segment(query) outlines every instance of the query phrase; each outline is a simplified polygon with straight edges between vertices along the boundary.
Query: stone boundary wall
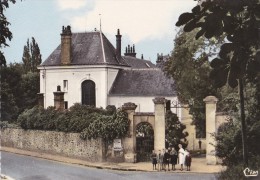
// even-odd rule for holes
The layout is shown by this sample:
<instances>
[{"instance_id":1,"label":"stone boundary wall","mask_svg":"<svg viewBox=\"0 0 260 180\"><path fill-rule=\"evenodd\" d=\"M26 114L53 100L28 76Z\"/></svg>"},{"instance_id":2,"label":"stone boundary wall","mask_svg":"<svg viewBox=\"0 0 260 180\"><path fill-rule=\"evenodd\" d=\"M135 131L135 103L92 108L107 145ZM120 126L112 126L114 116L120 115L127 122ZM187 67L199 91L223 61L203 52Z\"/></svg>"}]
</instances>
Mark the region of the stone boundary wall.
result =
<instances>
[{"instance_id":1,"label":"stone boundary wall","mask_svg":"<svg viewBox=\"0 0 260 180\"><path fill-rule=\"evenodd\" d=\"M64 156L73 157L83 159L88 161L92 161L99 162L103 161L103 144L101 139L91 140L82 140L79 133L68 133L52 131L32 130L15 129L11 128L7 128L5 129L1 129L1 146L10 147L27 150L39 152L43 152L52 154L56 154Z\"/></svg>"}]
</instances>

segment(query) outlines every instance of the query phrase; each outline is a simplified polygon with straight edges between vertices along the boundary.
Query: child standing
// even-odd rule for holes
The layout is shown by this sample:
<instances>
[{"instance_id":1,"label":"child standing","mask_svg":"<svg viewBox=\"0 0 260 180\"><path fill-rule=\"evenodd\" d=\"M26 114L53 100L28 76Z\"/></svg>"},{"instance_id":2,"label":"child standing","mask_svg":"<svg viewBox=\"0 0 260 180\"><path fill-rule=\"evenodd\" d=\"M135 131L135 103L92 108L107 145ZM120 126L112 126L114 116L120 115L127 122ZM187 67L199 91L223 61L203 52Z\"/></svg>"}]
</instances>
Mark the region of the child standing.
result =
<instances>
[{"instance_id":1,"label":"child standing","mask_svg":"<svg viewBox=\"0 0 260 180\"><path fill-rule=\"evenodd\" d=\"M190 171L191 164L192 160L192 158L188 150L186 152L185 160L185 164L187 167L187 171Z\"/></svg>"},{"instance_id":2,"label":"child standing","mask_svg":"<svg viewBox=\"0 0 260 180\"><path fill-rule=\"evenodd\" d=\"M175 166L177 163L177 161L178 157L177 152L173 146L170 152L170 158L171 156L170 160L171 158L172 170L174 171L175 170Z\"/></svg>"},{"instance_id":3,"label":"child standing","mask_svg":"<svg viewBox=\"0 0 260 180\"><path fill-rule=\"evenodd\" d=\"M163 155L160 149L157 157L158 161L158 171L161 171L163 168Z\"/></svg>"},{"instance_id":4,"label":"child standing","mask_svg":"<svg viewBox=\"0 0 260 180\"><path fill-rule=\"evenodd\" d=\"M163 162L165 170L164 168L165 172L167 169L168 166L168 172L170 170L169 167L170 155L168 151L169 150L166 150L164 155Z\"/></svg>"},{"instance_id":5,"label":"child standing","mask_svg":"<svg viewBox=\"0 0 260 180\"><path fill-rule=\"evenodd\" d=\"M155 151L154 149L151 155L151 158L153 166L153 170L156 170L157 160L157 153L156 155Z\"/></svg>"}]
</instances>

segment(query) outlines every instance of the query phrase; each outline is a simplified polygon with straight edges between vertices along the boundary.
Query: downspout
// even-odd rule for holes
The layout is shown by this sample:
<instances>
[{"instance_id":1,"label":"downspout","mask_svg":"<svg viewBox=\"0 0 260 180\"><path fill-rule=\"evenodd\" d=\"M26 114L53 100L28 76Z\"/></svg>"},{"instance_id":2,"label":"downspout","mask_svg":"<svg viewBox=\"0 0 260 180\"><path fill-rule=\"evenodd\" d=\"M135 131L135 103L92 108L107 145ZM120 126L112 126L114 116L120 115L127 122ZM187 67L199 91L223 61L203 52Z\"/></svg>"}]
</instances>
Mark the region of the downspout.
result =
<instances>
[{"instance_id":1,"label":"downspout","mask_svg":"<svg viewBox=\"0 0 260 180\"><path fill-rule=\"evenodd\" d=\"M44 74L44 108L46 108L46 71L45 66L43 66L44 70L43 72Z\"/></svg>"}]
</instances>

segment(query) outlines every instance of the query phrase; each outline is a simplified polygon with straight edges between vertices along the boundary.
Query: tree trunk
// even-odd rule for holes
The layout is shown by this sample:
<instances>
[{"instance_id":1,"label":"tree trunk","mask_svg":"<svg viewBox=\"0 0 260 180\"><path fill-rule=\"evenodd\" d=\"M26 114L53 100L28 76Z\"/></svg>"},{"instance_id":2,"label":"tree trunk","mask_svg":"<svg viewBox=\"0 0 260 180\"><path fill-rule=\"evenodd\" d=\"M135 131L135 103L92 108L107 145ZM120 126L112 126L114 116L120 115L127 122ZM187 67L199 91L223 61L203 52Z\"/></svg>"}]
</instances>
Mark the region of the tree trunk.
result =
<instances>
[{"instance_id":1,"label":"tree trunk","mask_svg":"<svg viewBox=\"0 0 260 180\"><path fill-rule=\"evenodd\" d=\"M248 156L247 139L247 132L246 127L245 116L244 99L244 94L243 89L244 91L243 82L241 78L239 80L239 89L240 105L241 121L241 125L242 139L243 155L243 162L245 167L248 167Z\"/></svg>"}]
</instances>

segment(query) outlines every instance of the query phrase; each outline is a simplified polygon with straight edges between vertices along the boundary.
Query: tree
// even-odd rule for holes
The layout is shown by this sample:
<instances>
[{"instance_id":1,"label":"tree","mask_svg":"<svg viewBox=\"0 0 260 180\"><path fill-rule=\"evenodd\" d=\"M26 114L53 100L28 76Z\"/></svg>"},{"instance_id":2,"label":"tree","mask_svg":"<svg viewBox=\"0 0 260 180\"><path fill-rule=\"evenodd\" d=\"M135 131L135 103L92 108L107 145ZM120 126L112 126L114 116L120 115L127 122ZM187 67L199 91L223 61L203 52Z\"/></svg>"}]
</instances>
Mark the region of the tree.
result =
<instances>
[{"instance_id":1,"label":"tree","mask_svg":"<svg viewBox=\"0 0 260 180\"><path fill-rule=\"evenodd\" d=\"M228 122L223 124L219 127L218 132L215 136L217 144L216 147L216 155L222 160L223 164L228 166L228 167L225 173L221 173L220 179L231 179L226 177L228 174L230 177L239 175L240 177L235 179L243 179L244 175L241 170L243 170L243 164L240 163L243 162L243 154L241 151L242 147L241 140L241 124L239 118L239 114L234 114L231 119L228 120ZM250 169L258 169L260 161L260 144L256 143L260 137L260 109L257 98L258 94L257 85L252 83L248 83L247 86L248 87L245 92L246 96L245 103L246 101L246 117L247 127L248 146L250 146L249 154L251 158L249 164Z\"/></svg>"},{"instance_id":2,"label":"tree","mask_svg":"<svg viewBox=\"0 0 260 180\"><path fill-rule=\"evenodd\" d=\"M20 84L21 82L21 73L19 64L10 64L9 66L5 67L1 67L1 119L5 121L11 122L15 121L19 113L19 103L18 103L21 92Z\"/></svg>"},{"instance_id":3,"label":"tree","mask_svg":"<svg viewBox=\"0 0 260 180\"><path fill-rule=\"evenodd\" d=\"M215 58L211 63L212 70L210 76L214 81L215 87L223 87L227 82L230 87L234 88L238 86L240 99L241 125L242 135L243 155L244 165L248 166L248 155L246 131L245 113L244 104L244 82L246 78L255 79L260 71L260 55L259 48L260 34L258 29L260 26L260 0L250 0L246 1L242 0L205 0L200 4L193 8L191 13L184 13L179 16L179 21L175 24L178 26L185 25L183 30L187 32L200 27L200 31L196 34L196 38L203 36L209 39L214 37L218 38L221 34L226 37L226 43L222 45L219 53L219 57Z\"/></svg>"},{"instance_id":4,"label":"tree","mask_svg":"<svg viewBox=\"0 0 260 180\"><path fill-rule=\"evenodd\" d=\"M182 144L184 148L188 145L186 139L186 138L188 135L188 133L184 131L186 127L186 126L181 123L178 118L178 116L170 111L167 111L166 114L166 127L165 136L169 145L170 146L174 146L172 147L178 148L178 144Z\"/></svg>"},{"instance_id":5,"label":"tree","mask_svg":"<svg viewBox=\"0 0 260 180\"><path fill-rule=\"evenodd\" d=\"M41 59L41 55L39 47L33 36L32 39L31 43L30 43L28 38L27 43L24 47L24 50L22 60L24 64L25 73L26 72L38 72L37 67L37 66L41 64L42 60Z\"/></svg>"},{"instance_id":6,"label":"tree","mask_svg":"<svg viewBox=\"0 0 260 180\"><path fill-rule=\"evenodd\" d=\"M9 2L15 4L16 0L1 0L0 5L0 49L1 49L4 47L9 46L6 41L8 39L10 42L12 38L12 34L8 27L10 24L7 19L4 13L4 12L9 6ZM0 50L0 62L1 66L6 66L6 60L3 52Z\"/></svg>"},{"instance_id":7,"label":"tree","mask_svg":"<svg viewBox=\"0 0 260 180\"><path fill-rule=\"evenodd\" d=\"M197 137L205 137L206 133L205 126L205 106L203 100L206 96L211 95L217 95L217 90L213 86L209 77L209 73L211 69L209 62L209 58L216 56L216 52L219 47L222 43L223 39L218 40L214 39L212 40L208 40L205 38L199 38L198 40L194 40L198 30L194 30L190 32L184 32L182 27L177 34L174 41L174 48L172 52L171 57L165 62L164 66L164 70L168 76L170 76L174 79L175 83L175 88L179 101L184 104L189 104L190 112L193 118L193 122L196 126L197 133Z\"/></svg>"},{"instance_id":8,"label":"tree","mask_svg":"<svg viewBox=\"0 0 260 180\"><path fill-rule=\"evenodd\" d=\"M5 67L1 67L1 102L2 104L1 109L2 115L2 119L10 122L14 122L20 113L26 109L29 109L36 105L37 105L37 94L40 89L39 73L35 72L31 72L25 73L24 71L24 67L22 63L16 63L14 64L10 64Z\"/></svg>"},{"instance_id":9,"label":"tree","mask_svg":"<svg viewBox=\"0 0 260 180\"><path fill-rule=\"evenodd\" d=\"M25 109L31 108L36 105L37 105L38 101L37 93L41 92L40 91L40 83L39 78L40 80L40 74L37 72L29 72L27 73L22 75L21 84L21 91L22 91L21 95L21 99L20 108L22 112Z\"/></svg>"},{"instance_id":10,"label":"tree","mask_svg":"<svg viewBox=\"0 0 260 180\"><path fill-rule=\"evenodd\" d=\"M22 58L24 69L25 72L29 72L31 69L31 56L30 51L29 40L28 38L27 43L24 47L23 57Z\"/></svg>"}]
</instances>

